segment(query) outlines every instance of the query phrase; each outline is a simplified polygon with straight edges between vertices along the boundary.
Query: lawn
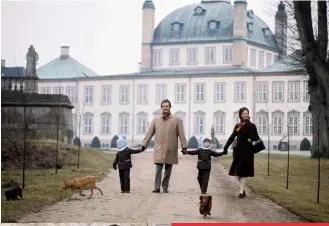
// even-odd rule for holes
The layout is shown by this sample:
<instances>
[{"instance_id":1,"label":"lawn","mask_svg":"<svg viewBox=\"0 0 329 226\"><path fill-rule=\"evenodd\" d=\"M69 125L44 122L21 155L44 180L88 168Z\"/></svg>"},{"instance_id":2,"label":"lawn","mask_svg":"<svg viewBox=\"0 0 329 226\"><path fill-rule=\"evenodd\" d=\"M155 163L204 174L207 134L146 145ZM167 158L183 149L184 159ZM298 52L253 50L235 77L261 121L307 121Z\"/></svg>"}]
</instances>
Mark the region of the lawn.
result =
<instances>
[{"instance_id":1,"label":"lawn","mask_svg":"<svg viewBox=\"0 0 329 226\"><path fill-rule=\"evenodd\" d=\"M113 153L109 154L102 151L81 148L80 165L78 170L76 166L77 158L76 153L69 149L67 149L67 154L75 156L71 156L71 163L66 165L61 169L59 169L57 176L55 173L55 169L39 170L30 170L26 171L25 189L23 191L23 196L24 200L16 201L7 201L3 193L8 189L2 189L1 216L1 222L3 223L16 222L24 215L30 212L37 212L46 206L62 200L68 198L69 194L68 192L60 193L60 187L64 180L87 175L94 175L102 177L101 172L107 173L110 167L114 157ZM21 183L22 170L14 170L12 171L2 171L1 178L2 184L10 179Z\"/></svg>"},{"instance_id":2,"label":"lawn","mask_svg":"<svg viewBox=\"0 0 329 226\"><path fill-rule=\"evenodd\" d=\"M259 193L270 199L294 213L312 222L329 222L329 160L321 159L321 175L320 198L320 202L319 205L316 201L317 194L317 160L308 158L304 156L290 156L289 185L288 190L286 190L287 172L287 159L286 154L280 155L274 155L270 156L270 176L268 176L267 155L257 154L259 155L255 155L255 176L248 181L247 184L255 193ZM221 159L220 162L228 169L232 161L232 156L229 154Z\"/></svg>"}]
</instances>

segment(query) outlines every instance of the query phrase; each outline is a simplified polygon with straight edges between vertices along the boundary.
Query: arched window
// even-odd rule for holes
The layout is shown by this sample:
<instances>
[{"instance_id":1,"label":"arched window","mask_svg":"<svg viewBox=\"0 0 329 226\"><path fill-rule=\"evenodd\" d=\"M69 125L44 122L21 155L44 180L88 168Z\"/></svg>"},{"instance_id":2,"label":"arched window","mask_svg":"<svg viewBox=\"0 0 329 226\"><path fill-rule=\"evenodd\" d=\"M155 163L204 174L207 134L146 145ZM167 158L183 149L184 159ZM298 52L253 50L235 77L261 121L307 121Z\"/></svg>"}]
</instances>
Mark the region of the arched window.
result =
<instances>
[{"instance_id":1,"label":"arched window","mask_svg":"<svg viewBox=\"0 0 329 226\"><path fill-rule=\"evenodd\" d=\"M101 114L101 129L100 133L103 135L107 135L111 134L111 114L107 112L105 112Z\"/></svg>"},{"instance_id":2,"label":"arched window","mask_svg":"<svg viewBox=\"0 0 329 226\"><path fill-rule=\"evenodd\" d=\"M89 112L88 112L84 114L83 123L83 133L86 135L92 135L93 133L93 114Z\"/></svg>"}]
</instances>

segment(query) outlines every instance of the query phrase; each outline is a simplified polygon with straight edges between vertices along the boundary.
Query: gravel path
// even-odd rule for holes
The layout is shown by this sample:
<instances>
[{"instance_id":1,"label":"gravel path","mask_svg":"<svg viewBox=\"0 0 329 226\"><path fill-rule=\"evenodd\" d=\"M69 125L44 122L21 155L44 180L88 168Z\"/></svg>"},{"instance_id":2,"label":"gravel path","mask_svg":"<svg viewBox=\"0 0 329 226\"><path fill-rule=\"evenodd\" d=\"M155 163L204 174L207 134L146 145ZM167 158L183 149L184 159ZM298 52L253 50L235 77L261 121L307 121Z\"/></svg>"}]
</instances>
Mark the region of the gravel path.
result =
<instances>
[{"instance_id":1,"label":"gravel path","mask_svg":"<svg viewBox=\"0 0 329 226\"><path fill-rule=\"evenodd\" d=\"M196 156L180 156L179 165L174 165L170 182L169 193L152 194L154 180L155 166L153 163L153 154L148 152L133 156L133 167L131 173L131 193L127 194L121 194L119 184L118 171L113 171L102 181L97 184L103 191L104 197L96 190L92 199L89 200L75 193L73 201L64 201L48 207L39 213L31 214L25 216L21 219L20 223L39 223L43 222L66 223L149 223L168 224L172 222L301 222L300 218L291 213L267 199L252 193L248 188L246 199L237 199L238 189L238 185L234 178L229 177L218 159L214 160L209 184L208 193L213 196L213 206L212 215L205 219L198 213L198 199L200 195L199 187L197 181ZM89 190L84 192L89 195ZM69 190L65 195L69 196Z\"/></svg>"}]
</instances>

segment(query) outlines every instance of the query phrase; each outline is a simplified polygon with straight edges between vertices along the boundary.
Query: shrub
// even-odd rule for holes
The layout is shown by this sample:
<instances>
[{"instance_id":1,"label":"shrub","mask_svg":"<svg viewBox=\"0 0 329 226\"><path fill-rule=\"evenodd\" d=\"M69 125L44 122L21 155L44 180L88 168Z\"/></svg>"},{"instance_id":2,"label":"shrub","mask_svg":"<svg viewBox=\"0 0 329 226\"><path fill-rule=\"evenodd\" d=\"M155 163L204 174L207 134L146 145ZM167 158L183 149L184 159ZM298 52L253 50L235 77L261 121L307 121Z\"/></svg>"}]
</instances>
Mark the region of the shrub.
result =
<instances>
[{"instance_id":1,"label":"shrub","mask_svg":"<svg viewBox=\"0 0 329 226\"><path fill-rule=\"evenodd\" d=\"M310 151L311 146L310 141L306 138L305 138L301 141L300 146L300 150L303 151Z\"/></svg>"},{"instance_id":2,"label":"shrub","mask_svg":"<svg viewBox=\"0 0 329 226\"><path fill-rule=\"evenodd\" d=\"M198 148L198 142L195 136L193 136L189 139L188 144L188 148Z\"/></svg>"},{"instance_id":3,"label":"shrub","mask_svg":"<svg viewBox=\"0 0 329 226\"><path fill-rule=\"evenodd\" d=\"M287 151L288 143L286 142L280 141L278 145L278 150L281 151Z\"/></svg>"},{"instance_id":4,"label":"shrub","mask_svg":"<svg viewBox=\"0 0 329 226\"><path fill-rule=\"evenodd\" d=\"M216 147L217 149L221 149L223 145L221 145L216 137L215 136Z\"/></svg>"},{"instance_id":5,"label":"shrub","mask_svg":"<svg viewBox=\"0 0 329 226\"><path fill-rule=\"evenodd\" d=\"M79 137L75 137L73 143L75 144L73 145L79 146L80 145L81 147L81 143Z\"/></svg>"},{"instance_id":6,"label":"shrub","mask_svg":"<svg viewBox=\"0 0 329 226\"><path fill-rule=\"evenodd\" d=\"M112 139L111 144L111 148L117 148L117 143L116 143L119 138L116 134Z\"/></svg>"},{"instance_id":7,"label":"shrub","mask_svg":"<svg viewBox=\"0 0 329 226\"><path fill-rule=\"evenodd\" d=\"M101 146L101 144L99 138L96 136L95 136L92 141L91 144L91 148L100 148Z\"/></svg>"}]
</instances>

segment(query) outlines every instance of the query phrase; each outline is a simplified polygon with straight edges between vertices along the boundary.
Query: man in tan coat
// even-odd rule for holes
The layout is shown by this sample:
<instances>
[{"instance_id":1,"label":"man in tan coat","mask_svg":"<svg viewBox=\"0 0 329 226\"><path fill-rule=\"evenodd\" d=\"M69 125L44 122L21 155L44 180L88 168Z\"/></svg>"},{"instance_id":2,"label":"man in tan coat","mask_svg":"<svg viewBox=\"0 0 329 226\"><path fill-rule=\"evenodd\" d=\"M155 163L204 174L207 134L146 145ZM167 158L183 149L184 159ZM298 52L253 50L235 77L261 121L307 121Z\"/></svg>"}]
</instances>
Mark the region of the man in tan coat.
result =
<instances>
[{"instance_id":1,"label":"man in tan coat","mask_svg":"<svg viewBox=\"0 0 329 226\"><path fill-rule=\"evenodd\" d=\"M169 181L171 174L173 164L178 164L178 137L179 137L182 149L187 151L187 144L181 119L175 116L170 113L171 104L169 100L167 98L161 102L162 116L154 118L151 123L150 127L144 139L143 145L146 149L148 145L153 136L155 135L154 154L154 164L156 164L155 185L154 193L159 193L160 191L162 173L163 165L165 165L165 169L164 176L162 183L163 192L168 194Z\"/></svg>"}]
</instances>

